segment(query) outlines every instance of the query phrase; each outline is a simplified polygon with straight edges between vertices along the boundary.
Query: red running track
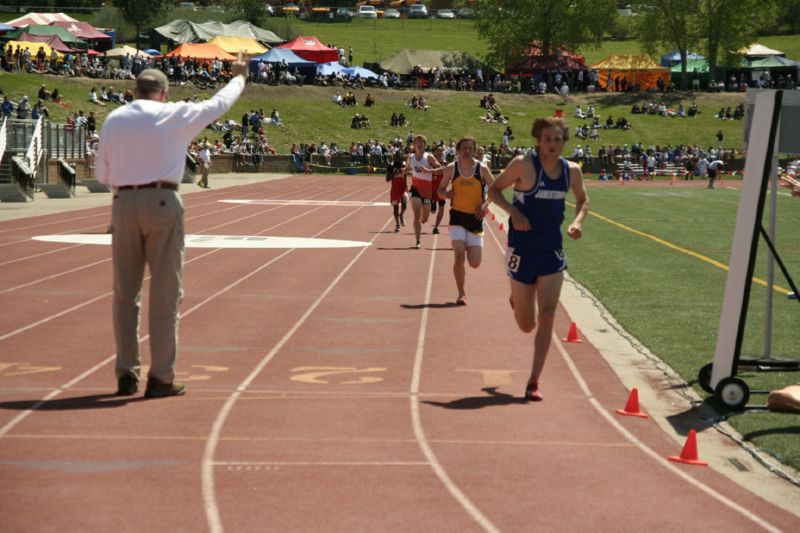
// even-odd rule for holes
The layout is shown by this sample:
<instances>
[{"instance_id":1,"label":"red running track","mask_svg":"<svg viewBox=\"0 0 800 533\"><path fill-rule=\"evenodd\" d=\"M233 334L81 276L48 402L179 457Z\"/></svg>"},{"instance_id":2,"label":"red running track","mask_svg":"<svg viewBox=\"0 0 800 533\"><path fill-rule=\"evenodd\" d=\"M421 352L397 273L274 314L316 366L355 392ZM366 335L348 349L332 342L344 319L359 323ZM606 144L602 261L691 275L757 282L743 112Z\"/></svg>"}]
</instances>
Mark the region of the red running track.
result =
<instances>
[{"instance_id":1,"label":"red running track","mask_svg":"<svg viewBox=\"0 0 800 533\"><path fill-rule=\"evenodd\" d=\"M395 235L389 207L366 207L226 204L223 199L386 201L389 192L382 178L302 176L185 196L187 234L298 236L371 242L369 247L332 249L187 249L178 370L189 389L185 397L156 400L114 397L109 247L31 241L33 235L104 232L109 220L108 207L0 223L0 503L2 532L139 530L216 531L583 531L757 531L798 531L799 520L709 469L669 463L665 458L680 451L652 420L618 417L613 411L625 404L628 393L593 345L554 342L543 380L544 403L529 404L520 400L531 362L532 338L518 332L508 307L508 283L503 270L503 235L492 222L487 227L483 266L467 273L468 307L456 307L449 237L423 234L423 250L414 250L410 225ZM571 318L560 308L555 337L565 336ZM146 323L142 325L143 363L149 360Z\"/></svg>"}]
</instances>

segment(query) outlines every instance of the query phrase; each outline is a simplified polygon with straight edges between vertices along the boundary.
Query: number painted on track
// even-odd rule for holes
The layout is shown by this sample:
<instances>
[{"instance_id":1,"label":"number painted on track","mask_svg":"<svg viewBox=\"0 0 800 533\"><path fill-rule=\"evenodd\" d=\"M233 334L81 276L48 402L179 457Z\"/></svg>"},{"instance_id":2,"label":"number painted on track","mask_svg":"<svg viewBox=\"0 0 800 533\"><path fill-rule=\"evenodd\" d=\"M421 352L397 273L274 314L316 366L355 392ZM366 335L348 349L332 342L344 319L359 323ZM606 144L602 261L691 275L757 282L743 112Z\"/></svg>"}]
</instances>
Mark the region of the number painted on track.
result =
<instances>
[{"instance_id":1,"label":"number painted on track","mask_svg":"<svg viewBox=\"0 0 800 533\"><path fill-rule=\"evenodd\" d=\"M31 365L23 363L0 363L0 377L14 377L33 374L58 371L63 368L59 366L43 366Z\"/></svg>"},{"instance_id":2,"label":"number painted on track","mask_svg":"<svg viewBox=\"0 0 800 533\"><path fill-rule=\"evenodd\" d=\"M307 367L299 367L291 369L291 372L301 372L289 378L292 380L305 383L324 384L331 382L322 378L333 376L382 372L386 372L387 368L373 367L360 369L355 367L338 367L316 366L309 366ZM354 378L336 382L340 384L368 384L383 381L383 377L377 376L360 375Z\"/></svg>"}]
</instances>

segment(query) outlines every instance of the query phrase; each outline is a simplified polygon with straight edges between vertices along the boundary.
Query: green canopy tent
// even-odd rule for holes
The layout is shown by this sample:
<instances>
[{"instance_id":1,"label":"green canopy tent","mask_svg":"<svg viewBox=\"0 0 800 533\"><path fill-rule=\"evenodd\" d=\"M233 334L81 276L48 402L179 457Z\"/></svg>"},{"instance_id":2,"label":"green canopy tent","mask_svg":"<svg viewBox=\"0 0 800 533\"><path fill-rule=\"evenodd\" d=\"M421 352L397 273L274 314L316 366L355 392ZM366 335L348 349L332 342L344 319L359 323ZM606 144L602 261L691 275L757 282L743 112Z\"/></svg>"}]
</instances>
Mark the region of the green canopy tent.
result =
<instances>
[{"instance_id":1,"label":"green canopy tent","mask_svg":"<svg viewBox=\"0 0 800 533\"><path fill-rule=\"evenodd\" d=\"M64 28L58 26L40 25L30 25L5 34L3 37L8 40L19 40L20 35L27 34L35 36L57 36L65 44L75 49L81 49L85 50L88 46L87 42L74 36Z\"/></svg>"},{"instance_id":2,"label":"green canopy tent","mask_svg":"<svg viewBox=\"0 0 800 533\"><path fill-rule=\"evenodd\" d=\"M691 58L687 59L687 77L690 87L693 79L698 79L701 88L707 88L709 81L709 64L707 59L701 57L697 58ZM681 81L681 63L679 62L670 68L670 79L679 88Z\"/></svg>"},{"instance_id":3,"label":"green canopy tent","mask_svg":"<svg viewBox=\"0 0 800 533\"><path fill-rule=\"evenodd\" d=\"M155 33L165 38L172 43L195 43L206 42L218 36L233 37L248 37L260 42L272 45L284 42L285 41L272 32L258 27L248 22L240 20L227 24L217 21L208 21L204 23L197 23L179 19L154 29Z\"/></svg>"}]
</instances>

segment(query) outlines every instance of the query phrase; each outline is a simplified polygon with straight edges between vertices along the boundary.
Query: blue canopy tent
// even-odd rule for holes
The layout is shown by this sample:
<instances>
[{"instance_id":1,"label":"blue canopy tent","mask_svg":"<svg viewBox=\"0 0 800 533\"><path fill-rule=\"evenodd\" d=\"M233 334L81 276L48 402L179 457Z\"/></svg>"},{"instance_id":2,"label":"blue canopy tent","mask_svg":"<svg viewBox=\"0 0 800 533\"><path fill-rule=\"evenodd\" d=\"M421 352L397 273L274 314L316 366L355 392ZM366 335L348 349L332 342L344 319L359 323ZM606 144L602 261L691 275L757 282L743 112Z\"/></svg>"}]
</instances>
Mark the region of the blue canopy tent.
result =
<instances>
[{"instance_id":1,"label":"blue canopy tent","mask_svg":"<svg viewBox=\"0 0 800 533\"><path fill-rule=\"evenodd\" d=\"M356 66L352 67L345 68L341 71L346 75L353 77L359 76L363 79L373 78L376 79L380 76L368 69Z\"/></svg>"},{"instance_id":2,"label":"blue canopy tent","mask_svg":"<svg viewBox=\"0 0 800 533\"><path fill-rule=\"evenodd\" d=\"M3 32L12 31L16 29L14 26L12 26L2 23L0 23L0 32Z\"/></svg>"},{"instance_id":3,"label":"blue canopy tent","mask_svg":"<svg viewBox=\"0 0 800 533\"><path fill-rule=\"evenodd\" d=\"M293 72L295 68L304 76L307 82L313 81L317 71L317 63L303 59L290 50L278 48L273 48L266 53L250 58L249 71L254 74L258 74L258 63L263 62L274 64L284 62L288 65L289 69Z\"/></svg>"},{"instance_id":4,"label":"blue canopy tent","mask_svg":"<svg viewBox=\"0 0 800 533\"><path fill-rule=\"evenodd\" d=\"M661 56L661 65L667 67L672 67L681 62L681 57L679 51L672 51ZM698 60L702 60L706 58L701 55L691 52L687 52L687 61Z\"/></svg>"},{"instance_id":5,"label":"blue canopy tent","mask_svg":"<svg viewBox=\"0 0 800 533\"><path fill-rule=\"evenodd\" d=\"M324 63L317 64L317 75L328 76L332 74L337 74L343 71L346 68L338 62L328 62Z\"/></svg>"}]
</instances>

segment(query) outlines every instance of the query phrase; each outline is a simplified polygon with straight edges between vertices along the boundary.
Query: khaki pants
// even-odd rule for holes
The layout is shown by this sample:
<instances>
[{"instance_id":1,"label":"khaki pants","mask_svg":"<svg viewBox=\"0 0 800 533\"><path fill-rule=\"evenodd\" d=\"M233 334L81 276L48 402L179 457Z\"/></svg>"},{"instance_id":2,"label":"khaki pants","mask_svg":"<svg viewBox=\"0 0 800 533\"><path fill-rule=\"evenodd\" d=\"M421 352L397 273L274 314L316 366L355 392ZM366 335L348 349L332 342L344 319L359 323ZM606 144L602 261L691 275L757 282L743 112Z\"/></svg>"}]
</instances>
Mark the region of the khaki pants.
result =
<instances>
[{"instance_id":1,"label":"khaki pants","mask_svg":"<svg viewBox=\"0 0 800 533\"><path fill-rule=\"evenodd\" d=\"M202 170L202 174L201 178L198 182L198 185L204 188L208 188L208 180L211 163L209 162L202 162L201 165Z\"/></svg>"},{"instance_id":2,"label":"khaki pants","mask_svg":"<svg viewBox=\"0 0 800 533\"><path fill-rule=\"evenodd\" d=\"M184 254L184 238L183 205L177 192L159 187L133 190L120 190L114 193L112 208L112 245L114 280L113 318L117 351L116 374L118 378L127 373L140 377L139 330L140 303L145 265L150 268L149 326L151 357L151 368L148 374L166 383L173 383L177 350L178 309L183 296L182 277Z\"/></svg>"}]
</instances>

